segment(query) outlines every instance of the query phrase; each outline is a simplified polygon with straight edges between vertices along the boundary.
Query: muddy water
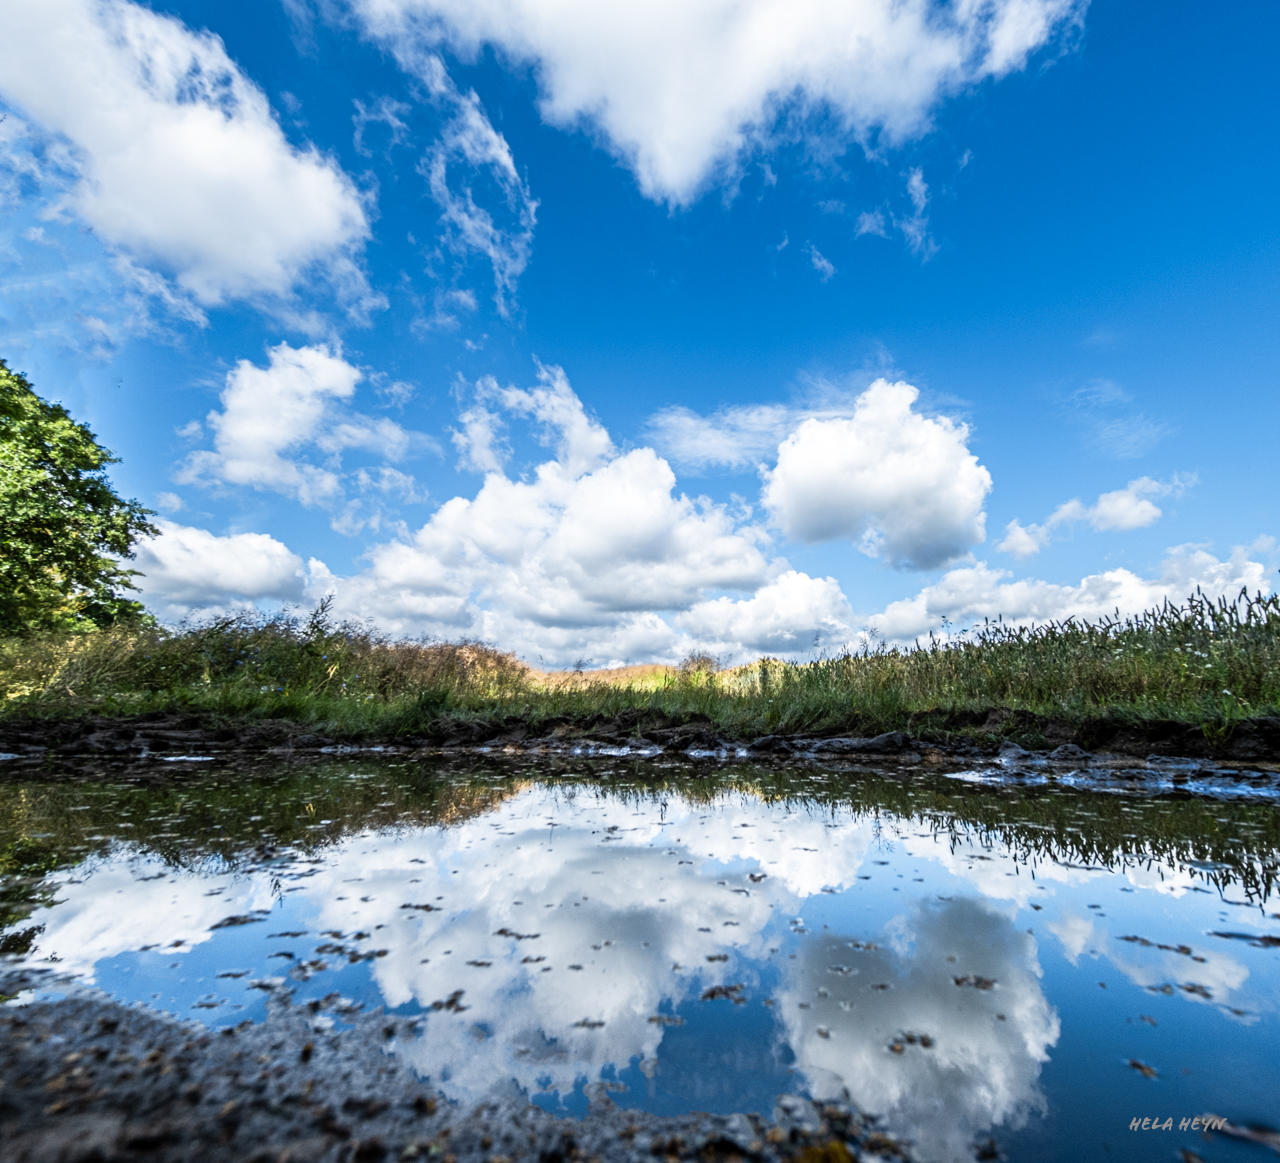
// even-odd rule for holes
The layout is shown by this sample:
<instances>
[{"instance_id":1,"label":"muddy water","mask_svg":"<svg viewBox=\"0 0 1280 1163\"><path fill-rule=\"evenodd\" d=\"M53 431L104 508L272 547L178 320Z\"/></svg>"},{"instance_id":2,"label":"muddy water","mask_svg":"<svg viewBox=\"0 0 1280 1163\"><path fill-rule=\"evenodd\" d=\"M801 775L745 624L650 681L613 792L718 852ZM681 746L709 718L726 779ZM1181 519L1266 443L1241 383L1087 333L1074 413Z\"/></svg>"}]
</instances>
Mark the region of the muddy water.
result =
<instances>
[{"instance_id":1,"label":"muddy water","mask_svg":"<svg viewBox=\"0 0 1280 1163\"><path fill-rule=\"evenodd\" d=\"M1182 1120L1212 1112L1242 1124L1280 1122L1280 907L1273 892L1280 855L1280 814L1271 798L1125 794L1055 785L994 786L939 774L587 764L559 769L351 763L254 779L211 775L168 788L12 785L0 787L1 937L8 958L73 974L115 995L218 1026L261 1017L266 983L285 982L297 1001L326 999L322 1023L374 1005L421 1018L419 1037L394 1049L459 1102L516 1088L547 1109L583 1114L587 1085L603 1081L618 1105L656 1111L771 1112L780 1093L849 1099L913 1142L921 1159L968 1159L989 1139L1010 1160L1169 1159L1185 1147L1210 1159L1247 1158L1263 1149L1177 1128ZM1129 1130L1132 1119L1172 1119L1173 1130Z\"/></svg>"}]
</instances>

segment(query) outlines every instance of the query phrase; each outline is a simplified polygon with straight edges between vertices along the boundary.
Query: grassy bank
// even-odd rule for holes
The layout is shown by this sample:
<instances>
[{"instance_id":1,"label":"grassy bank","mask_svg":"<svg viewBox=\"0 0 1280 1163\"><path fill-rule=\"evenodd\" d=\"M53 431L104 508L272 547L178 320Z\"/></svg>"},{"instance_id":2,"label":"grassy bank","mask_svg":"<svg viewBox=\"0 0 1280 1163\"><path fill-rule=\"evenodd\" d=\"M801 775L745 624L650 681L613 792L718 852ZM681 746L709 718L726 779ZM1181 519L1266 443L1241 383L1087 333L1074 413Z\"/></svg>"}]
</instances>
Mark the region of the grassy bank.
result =
<instances>
[{"instance_id":1,"label":"grassy bank","mask_svg":"<svg viewBox=\"0 0 1280 1163\"><path fill-rule=\"evenodd\" d=\"M243 615L170 630L157 628L7 640L0 643L0 714L8 718L126 717L156 711L189 711L237 721L286 720L337 737L405 737L465 724L592 725L614 718L641 730L647 720L703 722L734 737L831 731L868 733L941 724L957 730L976 729L992 709L1075 723L1102 718L1133 724L1158 721L1200 726L1209 738L1224 737L1242 720L1280 714L1280 598L1242 593L1234 600L1193 597L1134 617L1017 628L991 622L950 642L871 650L797 665L771 659L720 671L708 659L692 659L680 668L635 668L617 675L551 675L532 671L513 656L480 644L393 640L362 625L334 622L323 605L308 615Z\"/></svg>"}]
</instances>

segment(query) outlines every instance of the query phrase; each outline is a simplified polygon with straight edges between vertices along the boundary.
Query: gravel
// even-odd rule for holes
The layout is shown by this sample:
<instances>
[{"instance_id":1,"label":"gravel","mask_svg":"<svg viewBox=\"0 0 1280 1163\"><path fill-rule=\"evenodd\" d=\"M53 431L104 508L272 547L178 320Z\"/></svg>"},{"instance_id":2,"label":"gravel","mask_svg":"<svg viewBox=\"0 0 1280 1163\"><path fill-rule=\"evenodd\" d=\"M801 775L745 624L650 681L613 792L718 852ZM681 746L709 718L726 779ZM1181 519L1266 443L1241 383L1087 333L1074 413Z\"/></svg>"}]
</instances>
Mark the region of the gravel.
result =
<instances>
[{"instance_id":1,"label":"gravel","mask_svg":"<svg viewBox=\"0 0 1280 1163\"><path fill-rule=\"evenodd\" d=\"M269 980L267 1020L216 1030L137 1006L124 1006L102 993L29 970L0 972L0 994L17 998L0 1011L0 1155L10 1163L73 1163L122 1160L276 1163L349 1160L423 1159L447 1163L505 1163L516 1160L563 1163L573 1160L802 1160L806 1163L847 1163L852 1159L908 1158L904 1147L874 1128L873 1120L843 1105L819 1105L797 1096L780 1096L772 1123L747 1114L663 1117L618 1109L603 1086L589 1087L590 1111L583 1119L558 1118L511 1092L470 1108L452 1104L423 1083L395 1054L397 1045L416 1036L415 1022L376 1011L327 1013L324 1003L293 1004L288 988ZM58 1000L25 1000L55 990L66 995Z\"/></svg>"}]
</instances>

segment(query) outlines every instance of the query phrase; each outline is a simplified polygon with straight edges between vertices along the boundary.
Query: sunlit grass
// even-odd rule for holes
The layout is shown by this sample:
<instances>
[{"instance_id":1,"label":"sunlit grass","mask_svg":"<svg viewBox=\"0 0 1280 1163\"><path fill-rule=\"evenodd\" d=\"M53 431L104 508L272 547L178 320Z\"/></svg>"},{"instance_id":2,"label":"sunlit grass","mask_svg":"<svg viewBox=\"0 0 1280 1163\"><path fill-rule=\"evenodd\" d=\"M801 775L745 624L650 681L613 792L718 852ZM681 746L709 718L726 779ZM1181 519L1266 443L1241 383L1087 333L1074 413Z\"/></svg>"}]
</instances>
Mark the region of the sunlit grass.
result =
<instances>
[{"instance_id":1,"label":"sunlit grass","mask_svg":"<svg viewBox=\"0 0 1280 1163\"><path fill-rule=\"evenodd\" d=\"M640 731L674 722L696 722L741 737L823 731L974 730L992 709L1074 721L1101 718L1138 723L1162 719L1200 725L1212 737L1246 718L1280 713L1280 598L1242 593L1233 600L1196 596L1137 616L1018 627L989 622L949 641L934 640L908 648L884 647L796 664L768 658L726 670L699 656L678 667L646 666L607 671L538 672L506 653L484 644L394 640L363 625L333 622L324 604L307 616L246 614L173 629L152 628L0 641L0 697L6 716L135 715L158 711L183 711L235 721L284 719L341 737L441 734L452 724L563 726L570 730Z\"/></svg>"}]
</instances>

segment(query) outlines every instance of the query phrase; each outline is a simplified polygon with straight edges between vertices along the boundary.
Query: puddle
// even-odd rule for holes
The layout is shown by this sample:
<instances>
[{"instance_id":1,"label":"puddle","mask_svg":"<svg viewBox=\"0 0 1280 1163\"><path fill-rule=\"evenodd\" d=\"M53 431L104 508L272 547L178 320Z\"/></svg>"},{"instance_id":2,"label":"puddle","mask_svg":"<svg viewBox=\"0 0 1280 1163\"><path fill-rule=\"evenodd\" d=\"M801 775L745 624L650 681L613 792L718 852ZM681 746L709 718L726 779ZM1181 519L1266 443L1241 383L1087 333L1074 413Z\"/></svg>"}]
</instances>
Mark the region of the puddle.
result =
<instances>
[{"instance_id":1,"label":"puddle","mask_svg":"<svg viewBox=\"0 0 1280 1163\"><path fill-rule=\"evenodd\" d=\"M771 1111L781 1093L850 1100L914 1143L920 1159L967 1160L991 1137L1007 1159L1072 1160L1104 1154L1160 1161L1206 1145L1179 1121L1210 1112L1243 1124L1280 1122L1280 1057L1275 1054L1280 989L1279 816L1268 798L1122 794L1062 786L973 784L942 775L685 767L601 761L578 767L396 765L365 758L259 780L201 778L173 788L12 784L0 787L0 946L10 959L72 973L118 997L219 1026L260 1018L273 980L292 987L296 1003L323 1000L317 1024L339 1023L351 1007L382 1007L419 1019L419 1036L393 1047L446 1094L463 1103L513 1087L550 1111L584 1114L586 1086L602 1082L617 1104L661 1113ZM1215 1159L1259 1150L1214 1138ZM1131 1132L1130 1121L1156 1118L1175 1130Z\"/></svg>"}]
</instances>

